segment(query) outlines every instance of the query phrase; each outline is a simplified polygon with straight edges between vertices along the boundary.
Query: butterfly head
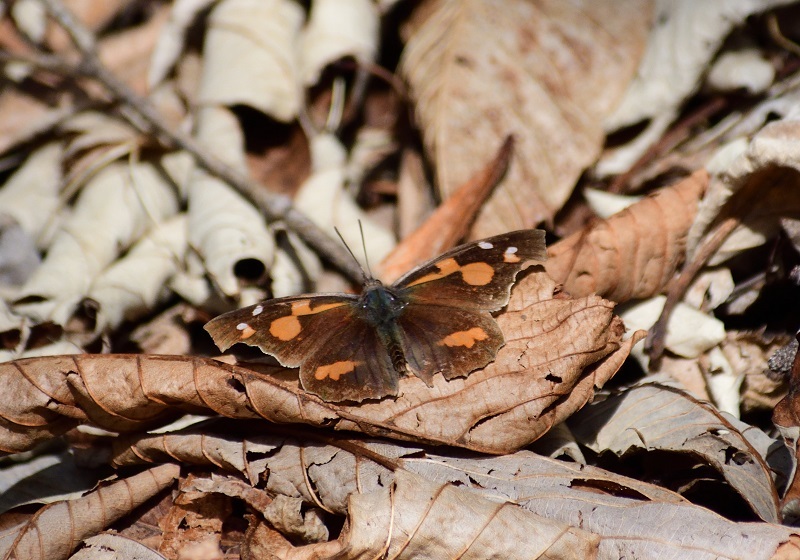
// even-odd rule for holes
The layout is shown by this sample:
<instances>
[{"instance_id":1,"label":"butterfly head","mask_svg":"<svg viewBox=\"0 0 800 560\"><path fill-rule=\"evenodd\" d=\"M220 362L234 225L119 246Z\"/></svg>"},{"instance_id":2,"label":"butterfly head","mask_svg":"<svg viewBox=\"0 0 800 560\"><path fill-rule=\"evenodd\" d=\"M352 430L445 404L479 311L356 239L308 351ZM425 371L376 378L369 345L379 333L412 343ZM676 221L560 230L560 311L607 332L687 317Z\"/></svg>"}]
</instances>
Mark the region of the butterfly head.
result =
<instances>
[{"instance_id":1,"label":"butterfly head","mask_svg":"<svg viewBox=\"0 0 800 560\"><path fill-rule=\"evenodd\" d=\"M364 288L358 302L358 306L362 315L367 322L374 326L386 325L395 321L402 313L407 304L402 295L393 288L385 286L377 279L370 279L365 282Z\"/></svg>"}]
</instances>

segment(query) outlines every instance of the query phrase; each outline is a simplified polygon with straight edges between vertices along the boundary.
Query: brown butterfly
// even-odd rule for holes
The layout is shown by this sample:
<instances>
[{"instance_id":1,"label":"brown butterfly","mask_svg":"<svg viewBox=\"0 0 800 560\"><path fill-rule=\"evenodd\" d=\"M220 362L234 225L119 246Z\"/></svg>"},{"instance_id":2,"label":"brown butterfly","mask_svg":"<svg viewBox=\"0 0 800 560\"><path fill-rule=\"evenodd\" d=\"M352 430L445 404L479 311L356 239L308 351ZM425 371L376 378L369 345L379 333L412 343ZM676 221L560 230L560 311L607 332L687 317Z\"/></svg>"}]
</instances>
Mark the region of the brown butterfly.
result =
<instances>
[{"instance_id":1,"label":"brown butterfly","mask_svg":"<svg viewBox=\"0 0 800 560\"><path fill-rule=\"evenodd\" d=\"M222 351L239 342L258 347L287 367L299 367L302 388L330 402L359 401L397 395L399 378L408 372L416 375L431 387L433 375L440 371L447 380L463 376L490 363L504 343L504 337L491 313L507 305L516 275L527 261L546 259L543 230L521 230L461 245L410 271L389 287L366 275L361 295L339 293L302 295L275 299L218 316L204 326Z\"/></svg>"}]
</instances>

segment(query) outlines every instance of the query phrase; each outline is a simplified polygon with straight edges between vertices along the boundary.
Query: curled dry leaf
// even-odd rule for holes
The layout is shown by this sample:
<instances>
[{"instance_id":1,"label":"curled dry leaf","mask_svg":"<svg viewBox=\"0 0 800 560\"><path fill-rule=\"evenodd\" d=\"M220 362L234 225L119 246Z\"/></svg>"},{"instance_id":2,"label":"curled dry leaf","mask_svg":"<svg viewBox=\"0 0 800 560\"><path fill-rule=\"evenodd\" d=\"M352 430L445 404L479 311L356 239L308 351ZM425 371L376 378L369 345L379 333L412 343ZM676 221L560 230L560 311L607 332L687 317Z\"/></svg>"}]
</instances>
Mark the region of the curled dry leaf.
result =
<instances>
[{"instance_id":1,"label":"curled dry leaf","mask_svg":"<svg viewBox=\"0 0 800 560\"><path fill-rule=\"evenodd\" d=\"M391 231L384 226L369 218L346 188L345 182L346 166L346 154L344 146L336 136L325 131L310 138L310 146L313 170L311 176L302 184L295 197L294 202L297 209L303 212L325 232L332 233L336 227L350 248L362 247L361 226L366 241L367 261L372 262L380 262L395 245L396 241Z\"/></svg>"},{"instance_id":2,"label":"curled dry leaf","mask_svg":"<svg viewBox=\"0 0 800 560\"><path fill-rule=\"evenodd\" d=\"M581 299L552 298L555 285L541 269L534 269L515 286L506 312L497 319L507 341L493 363L465 378L446 381L439 375L434 376L432 389L415 376L400 380L400 398L349 406L328 404L302 391L295 370L271 376L205 359L162 356L89 355L24 361L0 366L0 374L7 375L15 390L5 395L14 401L6 403L0 393L0 408L6 415L5 434L0 435L0 449L22 450L55 433L61 415L115 431L130 431L155 422L178 409L197 412L210 409L224 416L251 418L260 416L275 422L307 423L407 439L448 444L491 453L508 453L532 442L583 405L617 371L642 332L622 342L623 324L612 313L612 304L595 296ZM15 429L21 426L37 427L36 433L23 440Z\"/></svg>"},{"instance_id":3,"label":"curled dry leaf","mask_svg":"<svg viewBox=\"0 0 800 560\"><path fill-rule=\"evenodd\" d=\"M30 316L38 321L51 320L60 324L68 317L77 301L88 293L91 283L101 270L154 225L177 212L179 202L175 188L152 163L117 163L110 164L85 185L81 192L73 213L56 234L41 266L21 289L16 301L17 311Z\"/></svg>"},{"instance_id":4,"label":"curled dry leaf","mask_svg":"<svg viewBox=\"0 0 800 560\"><path fill-rule=\"evenodd\" d=\"M200 169L195 169L189 191L189 242L202 256L209 275L222 293L229 297L240 296L241 284L256 283L271 266L274 256L274 240L265 223L263 216L252 204L225 182ZM240 169L244 169L244 141L238 120L229 110L223 107L207 107L200 111L198 117L198 138L205 146L210 148L225 161Z\"/></svg>"},{"instance_id":5,"label":"curled dry leaf","mask_svg":"<svg viewBox=\"0 0 800 560\"><path fill-rule=\"evenodd\" d=\"M281 121L288 122L297 116L302 100L296 60L296 46L304 16L303 8L292 0L224 0L215 7L209 18L204 47L204 67L198 102L206 106L244 104L255 108Z\"/></svg>"},{"instance_id":6,"label":"curled dry leaf","mask_svg":"<svg viewBox=\"0 0 800 560\"><path fill-rule=\"evenodd\" d=\"M800 139L800 119L788 118L767 124L752 139L747 145L741 143L741 150L711 184L708 194L700 205L696 222L692 227L689 238L689 255L695 253L707 237L714 234L713 227L727 219L735 219L738 225L730 234L708 263L712 265L722 262L744 250L762 245L780 230L780 218L800 218L800 173L800 158L796 149L797 143Z\"/></svg>"},{"instance_id":7,"label":"curled dry leaf","mask_svg":"<svg viewBox=\"0 0 800 560\"><path fill-rule=\"evenodd\" d=\"M0 190L0 213L10 216L19 223L28 234L35 239L40 248L45 231L53 222L58 223L58 219L55 214L60 205L59 193L62 181L61 164L63 149L59 143L51 143L43 146L31 154L20 168L5 182Z\"/></svg>"},{"instance_id":8,"label":"curled dry leaf","mask_svg":"<svg viewBox=\"0 0 800 560\"><path fill-rule=\"evenodd\" d=\"M103 560L103 555L107 555L109 560L119 558L129 558L137 560L168 560L162 555L134 539L117 534L104 533L83 540L84 547L71 556L69 560Z\"/></svg>"},{"instance_id":9,"label":"curled dry leaf","mask_svg":"<svg viewBox=\"0 0 800 560\"><path fill-rule=\"evenodd\" d=\"M51 560L67 558L72 551L84 538L97 534L115 521L126 515L172 484L179 474L179 467L175 465L161 465L128 478L103 486L83 497L46 506L30 517L11 519L9 524L5 523L0 538L0 555L4 558L17 558Z\"/></svg>"},{"instance_id":10,"label":"curled dry leaf","mask_svg":"<svg viewBox=\"0 0 800 560\"><path fill-rule=\"evenodd\" d=\"M416 101L416 115L435 164L438 186L445 197L475 174L484 163L486 146L498 145L512 132L517 140L516 158L504 182L485 207L471 232L476 239L511 230L529 228L552 217L568 198L580 173L599 153L603 144L602 119L613 109L633 71L644 45L651 9L650 2L628 1L623 3L606 1L554 2L459 0L428 0L417 9L412 18L401 67Z\"/></svg>"},{"instance_id":11,"label":"curled dry leaf","mask_svg":"<svg viewBox=\"0 0 800 560\"><path fill-rule=\"evenodd\" d=\"M570 425L578 441L599 453L609 451L621 456L634 450L653 452L657 450L702 457L705 464L712 466L749 505L756 514L767 522L779 522L778 499L770 468L759 453L731 422L711 405L697 400L680 390L655 383L645 383L587 407L572 419Z\"/></svg>"},{"instance_id":12,"label":"curled dry leaf","mask_svg":"<svg viewBox=\"0 0 800 560\"><path fill-rule=\"evenodd\" d=\"M581 230L549 247L546 269L555 280L563 283L566 291L576 297L596 293L617 302L653 296L658 293L672 277L684 256L688 231L694 220L699 201L708 183L708 174L702 169L676 185L658 191L606 220L598 220Z\"/></svg>"},{"instance_id":13,"label":"curled dry leaf","mask_svg":"<svg viewBox=\"0 0 800 560\"><path fill-rule=\"evenodd\" d=\"M360 62L372 63L377 52L379 37L379 25L378 10L372 0L313 0L308 21L302 33L299 57L301 79L304 85L311 86L315 84L326 65L347 56L351 56Z\"/></svg>"},{"instance_id":14,"label":"curled dry leaf","mask_svg":"<svg viewBox=\"0 0 800 560\"><path fill-rule=\"evenodd\" d=\"M165 284L178 270L181 265L187 245L187 218L185 214L180 214L156 226L136 243L126 255L101 273L93 282L87 297L98 305L94 331L99 332L108 328L116 328L125 320L131 320L144 314L165 298L169 293L165 288Z\"/></svg>"},{"instance_id":15,"label":"curled dry leaf","mask_svg":"<svg viewBox=\"0 0 800 560\"><path fill-rule=\"evenodd\" d=\"M735 26L739 25L750 15L768 10L772 7L786 4L788 0L767 0L756 2L749 0L734 0L720 3L670 2L656 3L656 23L648 37L646 49L640 65L623 98L613 114L608 116L606 126L609 131L649 120L649 126L631 143L611 152L598 166L598 171L604 175L624 172L657 140L672 122L686 98L698 89L701 77L708 73L709 61L717 55L721 44Z\"/></svg>"}]
</instances>

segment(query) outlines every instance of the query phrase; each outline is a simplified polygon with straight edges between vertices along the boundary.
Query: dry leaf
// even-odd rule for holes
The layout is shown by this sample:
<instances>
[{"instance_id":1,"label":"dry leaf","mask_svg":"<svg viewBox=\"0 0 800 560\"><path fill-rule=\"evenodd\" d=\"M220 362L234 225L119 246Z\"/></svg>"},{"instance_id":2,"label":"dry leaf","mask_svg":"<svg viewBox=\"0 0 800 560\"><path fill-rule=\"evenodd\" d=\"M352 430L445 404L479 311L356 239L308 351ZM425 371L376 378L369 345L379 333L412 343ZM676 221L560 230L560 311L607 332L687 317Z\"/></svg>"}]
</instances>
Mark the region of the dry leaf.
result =
<instances>
[{"instance_id":1,"label":"dry leaf","mask_svg":"<svg viewBox=\"0 0 800 560\"><path fill-rule=\"evenodd\" d=\"M274 240L259 210L249 201L223 181L198 168L194 171L189 190L189 242L202 257L209 275L217 287L225 296L241 299L243 285L257 284L269 269L274 259ZM198 139L206 146L212 148L217 156L238 169L245 169L244 150L244 141L238 120L228 109L221 107L207 107L200 111L198 117ZM242 301L245 305L252 302Z\"/></svg>"},{"instance_id":2,"label":"dry leaf","mask_svg":"<svg viewBox=\"0 0 800 560\"><path fill-rule=\"evenodd\" d=\"M580 173L600 152L603 140L602 121L619 100L643 47L651 9L648 1L571 3L519 0L492 3L481 0L435 0L422 3L412 18L401 67L417 102L416 114L435 165L439 188L445 198L476 173L484 163L486 146L498 146L509 133L516 137L515 159L506 179L479 216L471 235L476 238L531 227L552 217L568 198Z\"/></svg>"},{"instance_id":3,"label":"dry leaf","mask_svg":"<svg viewBox=\"0 0 800 560\"><path fill-rule=\"evenodd\" d=\"M101 171L84 186L72 214L56 234L42 265L22 288L17 296L16 310L39 321L52 320L61 325L71 313L76 303L87 294L93 279L125 249L138 239L152 226L177 212L179 202L175 188L160 172L157 167L149 163L126 163L119 162L110 165Z\"/></svg>"},{"instance_id":4,"label":"dry leaf","mask_svg":"<svg viewBox=\"0 0 800 560\"><path fill-rule=\"evenodd\" d=\"M37 241L37 245L41 248L41 241L48 237L45 233L46 228L59 221L55 211L61 207L59 194L62 180L61 162L63 150L61 144L54 142L41 147L30 155L25 162L0 188L0 212L12 217L23 227L25 231Z\"/></svg>"},{"instance_id":5,"label":"dry leaf","mask_svg":"<svg viewBox=\"0 0 800 560\"><path fill-rule=\"evenodd\" d=\"M594 296L585 299L551 298L555 285L542 271L533 271L515 285L507 311L497 319L507 339L493 363L465 378L446 381L438 374L431 389L417 377L400 380L400 398L355 406L338 406L322 402L302 391L294 370L271 378L248 370L198 358L109 355L51 358L0 366L0 371L14 378L14 403L0 403L9 423L0 437L0 448L20 450L62 429L56 411L112 431L129 431L154 422L171 411L168 402L192 412L209 408L222 415L243 418L261 417L277 422L301 422L422 441L442 443L493 453L511 452L533 441L590 400L596 387L602 386L620 366L642 332L623 343L621 322L613 316L611 304ZM13 424L39 427L27 440L14 435ZM27 379L40 378L34 386Z\"/></svg>"},{"instance_id":6,"label":"dry leaf","mask_svg":"<svg viewBox=\"0 0 800 560\"><path fill-rule=\"evenodd\" d=\"M51 560L66 558L82 539L97 534L118 519L126 515L172 484L179 474L179 467L172 465L161 465L134 476L101 487L84 497L43 507L33 517L13 518L8 514L3 515L9 521L3 524L3 530L0 534L0 554L4 558L17 558Z\"/></svg>"},{"instance_id":7,"label":"dry leaf","mask_svg":"<svg viewBox=\"0 0 800 560\"><path fill-rule=\"evenodd\" d=\"M633 450L653 451L660 450L702 457L705 465L712 466L750 506L757 515L768 522L779 523L778 499L769 467L761 456L733 425L709 404L700 402L682 391L655 383L645 383L591 405L572 419L570 425L578 440L598 453L610 451L622 457ZM670 477L681 479L677 472L671 472Z\"/></svg>"},{"instance_id":8,"label":"dry leaf","mask_svg":"<svg viewBox=\"0 0 800 560\"><path fill-rule=\"evenodd\" d=\"M116 534L103 533L83 540L83 547L70 557L70 560L116 560L127 558L138 560L167 560L166 557L149 548L143 544L131 538Z\"/></svg>"},{"instance_id":9,"label":"dry leaf","mask_svg":"<svg viewBox=\"0 0 800 560\"><path fill-rule=\"evenodd\" d=\"M224 0L217 4L209 17L204 48L204 70L198 98L201 105L214 106L244 104L255 108L280 121L288 122L297 116L302 100L295 49L304 15L302 7L292 0Z\"/></svg>"},{"instance_id":10,"label":"dry leaf","mask_svg":"<svg viewBox=\"0 0 800 560\"><path fill-rule=\"evenodd\" d=\"M676 185L662 189L606 220L600 220L548 247L548 260L545 266L549 274L556 280L564 284L565 290L575 297L595 293L617 302L653 296L659 292L673 276L684 257L687 234L695 218L697 206L708 182L708 174L701 170Z\"/></svg>"},{"instance_id":11,"label":"dry leaf","mask_svg":"<svg viewBox=\"0 0 800 560\"><path fill-rule=\"evenodd\" d=\"M740 0L716 3L700 3L685 0L678 2L656 2L657 12L653 29L649 35L646 50L633 80L619 105L606 121L606 130L614 130L650 119L648 127L631 143L608 154L597 166L597 173L606 175L624 172L657 140L672 122L684 101L699 88L701 77L708 72L708 63L717 53L726 36L749 16L790 2L786 0L770 0L762 1Z\"/></svg>"},{"instance_id":12,"label":"dry leaf","mask_svg":"<svg viewBox=\"0 0 800 560\"><path fill-rule=\"evenodd\" d=\"M313 170L311 175L302 185L296 194L294 201L296 208L307 215L323 232L330 233L337 228L348 246L355 249L362 246L361 227L366 241L367 261L373 263L380 262L393 248L396 242L393 234L389 228L375 220L369 218L346 189L345 181L346 165L346 155L345 148L337 137L331 133L323 132L310 138L310 146Z\"/></svg>"},{"instance_id":13,"label":"dry leaf","mask_svg":"<svg viewBox=\"0 0 800 560\"><path fill-rule=\"evenodd\" d=\"M712 181L710 189L700 206L688 240L689 255L695 252L714 225L731 216L738 220L739 225L726 239L708 264L716 265L749 248L760 246L775 235L780 229L780 217L800 217L800 191L797 187L800 162L795 146L800 137L800 119L788 118L768 124L752 138L748 145L738 144L741 148L731 162L718 173L718 180Z\"/></svg>"},{"instance_id":14,"label":"dry leaf","mask_svg":"<svg viewBox=\"0 0 800 560\"><path fill-rule=\"evenodd\" d=\"M311 8L307 23L301 35L299 57L300 75L304 85L309 86L316 84L325 66L347 56L351 56L361 63L373 63L378 50L379 34L379 21L377 8L372 0L314 0L311 4Z\"/></svg>"}]
</instances>

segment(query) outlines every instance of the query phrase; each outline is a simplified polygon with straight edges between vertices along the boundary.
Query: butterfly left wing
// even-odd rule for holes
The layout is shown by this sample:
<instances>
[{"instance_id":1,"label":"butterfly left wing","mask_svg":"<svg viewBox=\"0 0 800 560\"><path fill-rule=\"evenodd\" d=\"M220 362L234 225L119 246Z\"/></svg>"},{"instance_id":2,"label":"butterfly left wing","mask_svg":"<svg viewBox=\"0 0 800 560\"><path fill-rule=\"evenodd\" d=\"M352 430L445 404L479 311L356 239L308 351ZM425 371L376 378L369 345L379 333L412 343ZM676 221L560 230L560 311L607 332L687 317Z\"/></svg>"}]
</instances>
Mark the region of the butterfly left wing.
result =
<instances>
[{"instance_id":1,"label":"butterfly left wing","mask_svg":"<svg viewBox=\"0 0 800 560\"><path fill-rule=\"evenodd\" d=\"M546 256L543 230L530 229L515 231L459 246L407 273L394 284L395 288L416 304L422 303L485 311L496 311L508 303L511 288L517 274L528 261L535 260L544 261Z\"/></svg>"},{"instance_id":2,"label":"butterfly left wing","mask_svg":"<svg viewBox=\"0 0 800 560\"><path fill-rule=\"evenodd\" d=\"M310 355L327 342L330 337L352 319L353 309L358 297L348 294L330 294L326 295L303 295L275 299L220 315L207 323L204 328L222 351L239 342L258 347L265 353L273 356L283 365L289 367L299 367Z\"/></svg>"},{"instance_id":3,"label":"butterfly left wing","mask_svg":"<svg viewBox=\"0 0 800 560\"><path fill-rule=\"evenodd\" d=\"M375 329L358 314L355 304L358 300L357 296L346 294L296 296L272 300L223 314L208 322L204 327L222 351L239 342L258 347L264 352L273 356L286 367L300 367L300 380L304 389L330 402L349 400L357 401L397 394L399 374L395 370L387 350L378 339Z\"/></svg>"}]
</instances>

